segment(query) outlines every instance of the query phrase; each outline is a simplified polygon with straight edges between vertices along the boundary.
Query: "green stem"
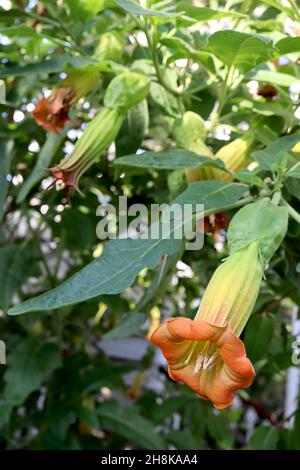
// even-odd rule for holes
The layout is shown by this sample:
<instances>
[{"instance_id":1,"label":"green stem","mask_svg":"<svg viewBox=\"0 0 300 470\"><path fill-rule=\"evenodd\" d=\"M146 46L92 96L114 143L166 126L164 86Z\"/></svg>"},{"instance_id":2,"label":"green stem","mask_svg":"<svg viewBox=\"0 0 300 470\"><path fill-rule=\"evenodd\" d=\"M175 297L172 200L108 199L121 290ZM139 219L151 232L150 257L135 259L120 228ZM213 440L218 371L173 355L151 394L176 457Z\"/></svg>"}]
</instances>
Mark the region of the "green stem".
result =
<instances>
[{"instance_id":1,"label":"green stem","mask_svg":"<svg viewBox=\"0 0 300 470\"><path fill-rule=\"evenodd\" d=\"M288 209L289 215L297 222L300 224L300 214L282 198L281 197L281 201Z\"/></svg>"},{"instance_id":2,"label":"green stem","mask_svg":"<svg viewBox=\"0 0 300 470\"><path fill-rule=\"evenodd\" d=\"M219 119L221 113L226 102L228 90L228 86L233 69L233 66L228 66L227 71L223 82L218 101L218 105L216 111L215 111L210 124L210 132L213 130L217 123Z\"/></svg>"},{"instance_id":3,"label":"green stem","mask_svg":"<svg viewBox=\"0 0 300 470\"><path fill-rule=\"evenodd\" d=\"M297 6L295 4L293 0L289 0L289 2L293 11L295 19L298 19L296 20L300 21L300 13Z\"/></svg>"},{"instance_id":4,"label":"green stem","mask_svg":"<svg viewBox=\"0 0 300 470\"><path fill-rule=\"evenodd\" d=\"M164 78L163 74L161 70L157 52L158 48L157 39L157 30L156 25L154 20L152 23L152 41L148 33L145 32L146 36L147 36L148 42L151 48L153 64L154 66L158 82L171 94L177 98L181 97L181 93L169 86L166 82Z\"/></svg>"},{"instance_id":5,"label":"green stem","mask_svg":"<svg viewBox=\"0 0 300 470\"><path fill-rule=\"evenodd\" d=\"M253 196L249 196L249 197L244 198L230 205L227 205L216 209L216 208L205 210L201 212L195 214L195 221L200 220L205 217L218 213L242 207L254 201L254 197Z\"/></svg>"}]
</instances>

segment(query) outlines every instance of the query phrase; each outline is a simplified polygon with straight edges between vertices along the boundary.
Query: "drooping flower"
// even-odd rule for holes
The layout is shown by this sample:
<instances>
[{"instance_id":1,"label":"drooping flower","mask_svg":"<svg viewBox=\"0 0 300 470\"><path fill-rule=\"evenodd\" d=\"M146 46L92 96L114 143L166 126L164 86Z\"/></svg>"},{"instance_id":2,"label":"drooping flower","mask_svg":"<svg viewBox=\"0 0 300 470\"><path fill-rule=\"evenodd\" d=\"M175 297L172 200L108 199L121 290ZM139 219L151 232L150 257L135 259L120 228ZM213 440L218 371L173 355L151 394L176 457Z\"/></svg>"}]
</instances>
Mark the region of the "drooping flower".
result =
<instances>
[{"instance_id":1,"label":"drooping flower","mask_svg":"<svg viewBox=\"0 0 300 470\"><path fill-rule=\"evenodd\" d=\"M241 388L248 388L251 384L255 373L252 365L246 354L245 347L239 337L249 318L258 294L263 272L263 268L260 260L258 242L253 242L245 248L235 251L217 269L207 287L196 316L194 320L182 317L168 319L155 330L150 339L155 344L159 346L168 362L169 376L176 381L184 382L198 394L202 397L212 401L216 408L222 409L231 405L234 397L234 392Z\"/></svg>"},{"instance_id":2,"label":"drooping flower","mask_svg":"<svg viewBox=\"0 0 300 470\"><path fill-rule=\"evenodd\" d=\"M53 132L59 132L65 125L69 119L68 114L70 107L91 90L99 79L99 72L87 69L85 70L76 70L71 72L68 77L61 81L57 87L53 89L50 96L41 98L36 105L34 111L32 113L38 125L42 126L45 130Z\"/></svg>"},{"instance_id":3,"label":"drooping flower","mask_svg":"<svg viewBox=\"0 0 300 470\"><path fill-rule=\"evenodd\" d=\"M55 185L57 190L63 190L66 194L71 189L76 189L79 193L78 183L81 176L88 168L100 158L101 154L115 139L120 129L123 120L129 108L145 98L149 90L150 81L147 77L133 72L126 71L113 79L108 86L105 96L104 102L105 106L101 112L88 124L79 140L77 142L71 154L67 156L57 165L47 170L55 177L51 185Z\"/></svg>"},{"instance_id":4,"label":"drooping flower","mask_svg":"<svg viewBox=\"0 0 300 470\"><path fill-rule=\"evenodd\" d=\"M238 172L247 166L248 158L251 145L251 138L241 137L243 138L238 138L225 145L215 154L215 158L222 160L225 165L227 169L234 173ZM226 181L231 181L235 178L229 174L221 170L214 168L213 171L214 175L214 179L222 179Z\"/></svg>"},{"instance_id":5,"label":"drooping flower","mask_svg":"<svg viewBox=\"0 0 300 470\"><path fill-rule=\"evenodd\" d=\"M74 189L80 193L78 183L81 176L94 162L98 160L102 152L113 142L117 135L121 126L124 116L118 109L104 108L87 126L81 137L77 142L71 154L67 156L57 165L48 170L54 177L53 185L55 184L57 190L63 190L66 194L70 189Z\"/></svg>"},{"instance_id":6,"label":"drooping flower","mask_svg":"<svg viewBox=\"0 0 300 470\"><path fill-rule=\"evenodd\" d=\"M207 134L207 132L203 119L197 114L188 110L180 120L175 121L174 127L173 129L177 145L193 152L200 156L204 156L214 158L212 151L204 144ZM200 166L196 168L187 168L185 171L187 181L190 183L201 180L214 179L214 176L212 168L208 166Z\"/></svg>"},{"instance_id":7,"label":"drooping flower","mask_svg":"<svg viewBox=\"0 0 300 470\"><path fill-rule=\"evenodd\" d=\"M238 138L225 145L214 155L210 149L205 143L207 133L203 119L195 113L191 112L186 112L181 119L176 121L174 125L174 133L177 145L193 152L201 156L222 160L228 170L232 172L237 172L246 166L251 144L251 138L247 137ZM204 165L199 165L199 167L193 168L187 168L185 172L188 183L203 180L216 179L220 179L228 181L232 181L234 177L228 173L215 167Z\"/></svg>"}]
</instances>

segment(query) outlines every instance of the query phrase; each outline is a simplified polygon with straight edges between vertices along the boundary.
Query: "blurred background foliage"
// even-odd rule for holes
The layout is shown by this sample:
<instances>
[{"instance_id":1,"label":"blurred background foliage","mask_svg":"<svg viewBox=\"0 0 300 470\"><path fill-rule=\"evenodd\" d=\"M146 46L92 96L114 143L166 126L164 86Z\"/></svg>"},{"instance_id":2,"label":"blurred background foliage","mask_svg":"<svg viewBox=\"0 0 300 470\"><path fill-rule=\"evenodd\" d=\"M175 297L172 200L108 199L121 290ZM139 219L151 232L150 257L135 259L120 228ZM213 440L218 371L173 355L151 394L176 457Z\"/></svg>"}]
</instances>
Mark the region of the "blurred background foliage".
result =
<instances>
[{"instance_id":1,"label":"blurred background foliage","mask_svg":"<svg viewBox=\"0 0 300 470\"><path fill-rule=\"evenodd\" d=\"M157 269L141 271L133 285L119 295L106 295L72 306L14 317L6 314L9 307L54 287L102 253L103 245L96 236L97 206L108 201L116 206L119 195L127 195L130 204L138 202L146 204L168 202L187 187L183 171L114 167L113 160L141 149L158 151L176 147L171 123L185 110L195 111L207 122L224 86L224 63L235 61L239 73L227 94L216 125L206 141L214 153L231 139L251 132L258 150L282 136L299 131L300 55L299 5L291 1L189 1L184 6L185 15L175 15L183 9L183 2L167 1L145 2L102 0L14 1L2 0L0 9L1 79L5 82L6 100L2 97L0 120L1 153L0 158L0 337L6 343L7 365L0 368L0 448L8 449L300 449L300 411L293 410L293 418L286 415L287 379L293 351L292 318L299 304L299 224L292 220L284 243L271 262L252 316L242 337L258 374L252 387L239 393L230 409L217 411L185 386L170 380L161 353L147 341L146 334L159 320L175 314L193 316L212 273L226 255L225 232L206 235L204 249L165 258ZM43 170L70 152L85 126L102 107L105 90L115 74L127 67L135 67L152 78L149 99L129 112L115 143L81 179L80 186L85 198L74 192L70 207L62 194L54 190L45 191L50 179ZM31 113L42 94L47 95L71 70L96 66L101 72L96 86L71 109L68 126L58 134L48 133L36 124ZM271 50L266 53L256 45L255 51L233 50L223 37L209 47L211 53L203 52L208 36L222 30L233 30L270 39ZM286 180L285 195L295 209L300 209L299 181L295 175ZM92 57L100 46L104 58L93 65ZM250 181L252 194L259 188ZM152 39L152 50L148 45L147 33Z\"/></svg>"}]
</instances>

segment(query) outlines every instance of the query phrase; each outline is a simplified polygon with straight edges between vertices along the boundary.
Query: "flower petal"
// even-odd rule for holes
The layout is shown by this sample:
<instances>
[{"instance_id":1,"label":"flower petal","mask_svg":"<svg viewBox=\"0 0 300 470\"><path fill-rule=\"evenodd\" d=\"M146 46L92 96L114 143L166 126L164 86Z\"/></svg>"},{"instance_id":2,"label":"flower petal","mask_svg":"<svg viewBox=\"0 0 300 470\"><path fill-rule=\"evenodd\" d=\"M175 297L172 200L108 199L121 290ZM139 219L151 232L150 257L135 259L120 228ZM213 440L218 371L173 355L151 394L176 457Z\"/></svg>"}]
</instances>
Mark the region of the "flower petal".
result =
<instances>
[{"instance_id":1,"label":"flower petal","mask_svg":"<svg viewBox=\"0 0 300 470\"><path fill-rule=\"evenodd\" d=\"M211 324L203 320L193 320L186 318L180 317L170 319L163 323L152 335L150 340L160 347L169 364L169 375L173 380L184 382L198 394L202 397L211 400L216 408L225 408L231 405L236 390L250 386L255 374L252 364L246 356L246 352L242 341L233 333L228 325L221 327ZM192 360L186 360L189 352L199 342L201 352L201 343L209 342L217 347L218 357L212 369L196 369L195 364L195 354Z\"/></svg>"}]
</instances>

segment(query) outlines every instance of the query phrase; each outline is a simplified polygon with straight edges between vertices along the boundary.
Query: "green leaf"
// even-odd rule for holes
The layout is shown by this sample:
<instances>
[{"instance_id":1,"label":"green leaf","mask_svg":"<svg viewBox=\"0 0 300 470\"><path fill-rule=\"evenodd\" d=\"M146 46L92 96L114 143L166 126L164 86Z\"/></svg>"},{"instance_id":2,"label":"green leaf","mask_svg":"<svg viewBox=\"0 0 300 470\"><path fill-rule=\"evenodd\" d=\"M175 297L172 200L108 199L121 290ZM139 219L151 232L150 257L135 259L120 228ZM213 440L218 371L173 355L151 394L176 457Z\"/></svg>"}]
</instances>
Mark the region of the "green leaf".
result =
<instances>
[{"instance_id":1,"label":"green leaf","mask_svg":"<svg viewBox=\"0 0 300 470\"><path fill-rule=\"evenodd\" d=\"M167 441L174 446L178 450L198 450L204 447L204 443L200 439L195 436L188 430L174 430L167 433L166 436Z\"/></svg>"},{"instance_id":2,"label":"green leaf","mask_svg":"<svg viewBox=\"0 0 300 470\"><path fill-rule=\"evenodd\" d=\"M150 81L148 77L139 73L128 71L126 71L113 78L106 91L104 99L104 103L106 107L115 108L119 108L123 111L127 112L132 107L136 105L147 97L150 87Z\"/></svg>"},{"instance_id":3,"label":"green leaf","mask_svg":"<svg viewBox=\"0 0 300 470\"><path fill-rule=\"evenodd\" d=\"M10 417L13 407L13 405L9 402L5 400L0 400L0 429L9 422Z\"/></svg>"},{"instance_id":4,"label":"green leaf","mask_svg":"<svg viewBox=\"0 0 300 470\"><path fill-rule=\"evenodd\" d=\"M154 16L162 18L171 18L175 16L176 16L176 14L147 9L144 8L134 1L130 0L115 0L115 3L125 11L134 15L145 15Z\"/></svg>"},{"instance_id":5,"label":"green leaf","mask_svg":"<svg viewBox=\"0 0 300 470\"><path fill-rule=\"evenodd\" d=\"M45 377L49 372L61 367L61 361L58 350L56 345L50 343L40 342L36 337L31 337L24 340L11 350L7 362L9 366L4 375L5 388L4 389L4 396L8 401L14 405L19 405L23 403L32 392L39 389L42 384Z\"/></svg>"},{"instance_id":6,"label":"green leaf","mask_svg":"<svg viewBox=\"0 0 300 470\"><path fill-rule=\"evenodd\" d=\"M289 177L300 178L300 162L299 162L296 164L288 170L285 174L286 177Z\"/></svg>"},{"instance_id":7,"label":"green leaf","mask_svg":"<svg viewBox=\"0 0 300 470\"><path fill-rule=\"evenodd\" d=\"M247 353L250 359L254 363L266 356L267 351L272 339L274 331L273 321L265 315L251 317L245 331L245 336L244 341Z\"/></svg>"},{"instance_id":8,"label":"green leaf","mask_svg":"<svg viewBox=\"0 0 300 470\"><path fill-rule=\"evenodd\" d=\"M296 143L300 141L300 134L289 136L285 136L278 139L264 149L256 152L252 153L252 157L259 162L260 168L264 170L274 171L281 168L282 159L284 159L287 151L289 151Z\"/></svg>"},{"instance_id":9,"label":"green leaf","mask_svg":"<svg viewBox=\"0 0 300 470\"><path fill-rule=\"evenodd\" d=\"M36 63L32 63L24 65L20 65L13 67L7 67L0 71L0 78L5 78L13 76L22 76L42 74L47 74L60 72L65 70L69 67L77 69L83 68L87 66L97 66L98 63L87 57L63 55L56 58L49 59Z\"/></svg>"},{"instance_id":10,"label":"green leaf","mask_svg":"<svg viewBox=\"0 0 300 470\"><path fill-rule=\"evenodd\" d=\"M102 337L106 339L117 338L121 338L128 337L132 335L141 329L141 328L145 323L146 317L142 313L136 312L131 312L121 319L121 321L111 330Z\"/></svg>"},{"instance_id":11,"label":"green leaf","mask_svg":"<svg viewBox=\"0 0 300 470\"><path fill-rule=\"evenodd\" d=\"M143 449L154 450L165 449L166 447L161 434L156 431L152 424L139 414L138 410L133 407L122 407L116 402L108 402L101 405L97 411L97 414L101 421L102 426L111 430L123 437L128 441L136 444Z\"/></svg>"},{"instance_id":12,"label":"green leaf","mask_svg":"<svg viewBox=\"0 0 300 470\"><path fill-rule=\"evenodd\" d=\"M7 175L9 172L10 165L12 157L13 149L13 143L14 142L10 141L5 144L0 142L0 152L1 156L0 161L0 222L2 221L4 214L5 204L8 187L9 184L7 179Z\"/></svg>"},{"instance_id":13,"label":"green leaf","mask_svg":"<svg viewBox=\"0 0 300 470\"><path fill-rule=\"evenodd\" d=\"M253 186L262 187L260 188L264 187L264 183L262 179L258 176L255 173L255 172L244 169L239 172L235 173L232 173L237 180L242 182L247 183Z\"/></svg>"},{"instance_id":14,"label":"green leaf","mask_svg":"<svg viewBox=\"0 0 300 470\"><path fill-rule=\"evenodd\" d=\"M280 40L276 43L276 46L279 50L281 55L292 53L300 51L300 37L293 37L289 36L284 38Z\"/></svg>"},{"instance_id":15,"label":"green leaf","mask_svg":"<svg viewBox=\"0 0 300 470\"><path fill-rule=\"evenodd\" d=\"M182 1L181 1L176 5L176 9L178 13L184 13L184 15L198 22L205 22L222 18L227 17L235 17L242 18L246 16L242 14L234 11L233 10L229 11L215 10L210 8L204 7L198 7ZM178 19L179 22L186 20L182 19L182 15Z\"/></svg>"},{"instance_id":16,"label":"green leaf","mask_svg":"<svg viewBox=\"0 0 300 470\"><path fill-rule=\"evenodd\" d=\"M248 205L239 210L237 214L233 217L229 226L227 235L230 251L235 251L247 246L255 241L259 241L260 254L263 265L266 265L280 245L287 231L288 217L288 211L286 207L280 206L275 206L268 198L264 198Z\"/></svg>"},{"instance_id":17,"label":"green leaf","mask_svg":"<svg viewBox=\"0 0 300 470\"><path fill-rule=\"evenodd\" d=\"M15 315L32 311L38 311L58 308L63 306L75 304L98 296L102 294L115 294L121 292L132 284L136 276L143 269L156 267L162 255L170 255L178 251L182 241L174 238L174 226L172 226L169 233L169 238L159 239L117 239L107 242L103 255L95 260L56 288L11 309L8 314ZM181 194L173 202L181 205L186 203L193 204L205 204L205 210L212 210L216 211L232 204L242 197L245 191L246 187L240 184L212 180L193 183ZM184 219L183 223L188 222Z\"/></svg>"},{"instance_id":18,"label":"green leaf","mask_svg":"<svg viewBox=\"0 0 300 470\"><path fill-rule=\"evenodd\" d=\"M48 175L45 171L49 166L57 151L59 147L66 135L66 130L57 134L53 133L49 133L45 142L39 154L38 158L34 167L30 175L23 184L17 197L17 203L23 202L33 187L40 181Z\"/></svg>"},{"instance_id":19,"label":"green leaf","mask_svg":"<svg viewBox=\"0 0 300 470\"><path fill-rule=\"evenodd\" d=\"M119 158L114 162L115 166L122 166L142 168L150 168L158 170L169 170L190 168L194 168L202 166L210 166L221 169L226 171L226 167L222 161L218 159L213 159L206 156L202 156L190 151L182 149L175 149L159 152L145 152L139 155L133 154L134 155L129 155Z\"/></svg>"},{"instance_id":20,"label":"green leaf","mask_svg":"<svg viewBox=\"0 0 300 470\"><path fill-rule=\"evenodd\" d=\"M34 259L34 255L32 251L33 247L30 245L20 245L6 245L0 248L0 283L1 287L0 296L0 305L4 310L8 309L11 305L13 295L17 293L24 283L27 278L34 273L36 273L37 267L36 260Z\"/></svg>"},{"instance_id":21,"label":"green leaf","mask_svg":"<svg viewBox=\"0 0 300 470\"><path fill-rule=\"evenodd\" d=\"M269 5L272 6L280 11L287 13L290 17L293 17L293 13L292 8L291 8L284 4L280 1L276 0L265 0L264 3Z\"/></svg>"},{"instance_id":22,"label":"green leaf","mask_svg":"<svg viewBox=\"0 0 300 470\"><path fill-rule=\"evenodd\" d=\"M261 426L256 429L251 438L250 443L250 448L254 450L276 450L279 437L278 429L265 426Z\"/></svg>"},{"instance_id":23,"label":"green leaf","mask_svg":"<svg viewBox=\"0 0 300 470\"><path fill-rule=\"evenodd\" d=\"M237 31L226 30L224 31L219 31L213 34L208 38L208 42L203 50L213 53L216 57L229 67L234 66L238 68L245 73L259 64L270 60L277 52L270 39L261 36L239 32Z\"/></svg>"},{"instance_id":24,"label":"green leaf","mask_svg":"<svg viewBox=\"0 0 300 470\"><path fill-rule=\"evenodd\" d=\"M283 87L289 87L293 84L297 84L300 85L300 80L293 76L285 73L275 72L267 70L259 70L247 76L247 79L254 80L261 82L264 82Z\"/></svg>"}]
</instances>

